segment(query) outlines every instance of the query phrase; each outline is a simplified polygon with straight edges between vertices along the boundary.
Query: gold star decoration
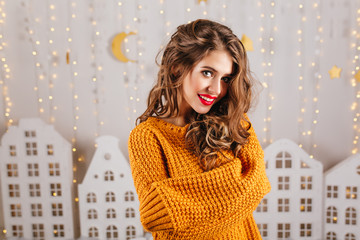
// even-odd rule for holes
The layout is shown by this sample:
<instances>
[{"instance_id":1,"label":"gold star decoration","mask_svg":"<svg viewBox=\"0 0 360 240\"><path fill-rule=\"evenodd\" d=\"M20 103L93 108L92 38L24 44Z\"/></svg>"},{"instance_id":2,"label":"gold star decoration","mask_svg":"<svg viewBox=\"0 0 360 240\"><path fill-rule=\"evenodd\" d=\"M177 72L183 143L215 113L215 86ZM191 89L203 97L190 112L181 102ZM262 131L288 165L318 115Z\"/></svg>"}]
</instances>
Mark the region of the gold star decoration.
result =
<instances>
[{"instance_id":1,"label":"gold star decoration","mask_svg":"<svg viewBox=\"0 0 360 240\"><path fill-rule=\"evenodd\" d=\"M342 70L342 68L340 68L335 65L329 70L330 78L332 79L336 78L340 78L340 74Z\"/></svg>"},{"instance_id":2,"label":"gold star decoration","mask_svg":"<svg viewBox=\"0 0 360 240\"><path fill-rule=\"evenodd\" d=\"M251 39L244 34L243 33L241 40L241 41L244 46L246 51L251 51L255 50L253 48L253 43Z\"/></svg>"},{"instance_id":3,"label":"gold star decoration","mask_svg":"<svg viewBox=\"0 0 360 240\"><path fill-rule=\"evenodd\" d=\"M357 82L360 82L360 70L354 75L354 79L355 78Z\"/></svg>"},{"instance_id":4,"label":"gold star decoration","mask_svg":"<svg viewBox=\"0 0 360 240\"><path fill-rule=\"evenodd\" d=\"M204 2L206 5L207 1L208 0L198 0L198 4L201 4L199 3Z\"/></svg>"}]
</instances>

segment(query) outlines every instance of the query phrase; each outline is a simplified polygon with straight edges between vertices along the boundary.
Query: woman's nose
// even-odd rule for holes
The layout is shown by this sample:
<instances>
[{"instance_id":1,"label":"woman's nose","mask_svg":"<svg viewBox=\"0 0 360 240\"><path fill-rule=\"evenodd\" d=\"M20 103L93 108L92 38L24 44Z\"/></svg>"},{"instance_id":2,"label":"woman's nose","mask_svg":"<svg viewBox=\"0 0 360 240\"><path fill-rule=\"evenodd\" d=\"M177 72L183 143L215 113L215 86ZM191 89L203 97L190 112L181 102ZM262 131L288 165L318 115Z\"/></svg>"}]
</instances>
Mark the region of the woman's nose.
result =
<instances>
[{"instance_id":1,"label":"woman's nose","mask_svg":"<svg viewBox=\"0 0 360 240\"><path fill-rule=\"evenodd\" d=\"M211 94L218 95L221 93L221 79L219 78L213 78L210 85L209 85L208 89Z\"/></svg>"}]
</instances>

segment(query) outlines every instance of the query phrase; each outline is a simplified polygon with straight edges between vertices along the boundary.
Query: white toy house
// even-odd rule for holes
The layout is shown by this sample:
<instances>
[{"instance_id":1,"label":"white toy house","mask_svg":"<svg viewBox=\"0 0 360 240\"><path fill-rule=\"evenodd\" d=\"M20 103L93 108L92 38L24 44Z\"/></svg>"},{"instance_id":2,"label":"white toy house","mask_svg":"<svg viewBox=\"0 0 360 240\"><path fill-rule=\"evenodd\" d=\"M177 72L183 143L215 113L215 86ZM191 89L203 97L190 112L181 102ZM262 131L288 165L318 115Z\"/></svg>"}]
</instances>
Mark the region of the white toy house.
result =
<instances>
[{"instance_id":1,"label":"white toy house","mask_svg":"<svg viewBox=\"0 0 360 240\"><path fill-rule=\"evenodd\" d=\"M144 237L144 232L140 220L140 215L138 211L139 203L133 183L130 167L128 161L121 152L118 146L119 142L117 138L110 136L103 136L96 139L97 148L83 181L78 187L79 197L81 236L100 239L122 239L126 240L138 237Z\"/></svg>"},{"instance_id":2,"label":"white toy house","mask_svg":"<svg viewBox=\"0 0 360 240\"><path fill-rule=\"evenodd\" d=\"M6 236L9 237L43 240L48 239L74 239L73 212L73 197L72 180L73 178L71 145L56 131L53 126L45 124L41 119L21 119L18 126L11 126L1 139L0 156L1 189L2 193L3 211L5 222Z\"/></svg>"},{"instance_id":3,"label":"white toy house","mask_svg":"<svg viewBox=\"0 0 360 240\"><path fill-rule=\"evenodd\" d=\"M322 163L311 158L306 152L293 142L287 139L280 139L267 147L264 151L265 157L266 171L272 187L271 191L262 201L254 213L254 216L261 234L264 240L283 239L305 239L318 240L322 239L322 203L323 195L322 191L323 183L323 167Z\"/></svg>"},{"instance_id":4,"label":"white toy house","mask_svg":"<svg viewBox=\"0 0 360 240\"><path fill-rule=\"evenodd\" d=\"M325 172L325 198L324 221L324 239L331 240L341 239L350 240L355 240L360 239L360 154L356 154L351 156L345 160Z\"/></svg>"}]
</instances>

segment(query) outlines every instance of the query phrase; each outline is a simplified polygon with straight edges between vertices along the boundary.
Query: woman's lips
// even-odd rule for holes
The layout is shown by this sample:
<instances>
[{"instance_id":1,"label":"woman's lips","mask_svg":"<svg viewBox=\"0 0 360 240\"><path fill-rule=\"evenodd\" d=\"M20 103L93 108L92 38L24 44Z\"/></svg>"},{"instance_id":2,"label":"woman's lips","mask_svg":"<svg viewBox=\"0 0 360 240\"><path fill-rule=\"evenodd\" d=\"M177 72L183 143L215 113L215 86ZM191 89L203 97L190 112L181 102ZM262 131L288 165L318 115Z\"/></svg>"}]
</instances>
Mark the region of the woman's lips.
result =
<instances>
[{"instance_id":1,"label":"woman's lips","mask_svg":"<svg viewBox=\"0 0 360 240\"><path fill-rule=\"evenodd\" d=\"M217 98L206 94L198 94L198 96L199 98L202 103L203 104L208 106L209 105L213 104L213 103L215 100Z\"/></svg>"}]
</instances>

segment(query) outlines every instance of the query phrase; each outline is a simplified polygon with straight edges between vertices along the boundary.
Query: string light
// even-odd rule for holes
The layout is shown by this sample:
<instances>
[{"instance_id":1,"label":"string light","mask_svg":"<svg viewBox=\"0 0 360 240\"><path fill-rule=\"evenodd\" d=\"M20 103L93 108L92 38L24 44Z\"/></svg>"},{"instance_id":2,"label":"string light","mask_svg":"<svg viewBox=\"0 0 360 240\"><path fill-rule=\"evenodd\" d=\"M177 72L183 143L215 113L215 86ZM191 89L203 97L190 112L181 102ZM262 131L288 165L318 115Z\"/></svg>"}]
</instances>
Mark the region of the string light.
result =
<instances>
[{"instance_id":1,"label":"string light","mask_svg":"<svg viewBox=\"0 0 360 240\"><path fill-rule=\"evenodd\" d=\"M267 97L266 100L266 105L264 122L265 127L263 128L264 134L263 143L266 144L272 143L273 140L271 136L271 125L273 106L273 102L275 98L274 94L272 92L272 84L274 76L273 65L273 61L275 53L274 47L275 45L275 34L278 29L275 24L276 18L275 13L275 9L276 5L274 1L268 2L270 1L263 0L258 2L258 6L260 7L261 11L260 17L261 19L260 36L259 40L261 44L261 52L263 56L262 68L263 66L263 77L264 81L262 83Z\"/></svg>"},{"instance_id":2,"label":"string light","mask_svg":"<svg viewBox=\"0 0 360 240\"><path fill-rule=\"evenodd\" d=\"M102 75L103 67L102 60L101 55L102 57L102 52L100 47L101 45L102 35L99 24L101 20L102 16L97 14L104 12L101 5L95 5L98 1L92 0L89 5L90 19L90 23L92 30L91 29L92 35L92 42L90 46L91 52L91 57L92 61L91 64L93 67L93 75L91 79L91 82L93 86L94 97L93 101L94 105L94 115L96 119L96 130L94 134L96 137L100 135L103 124L100 123L105 122L101 118L100 109L101 111L100 104L100 86L103 81L103 73Z\"/></svg>"},{"instance_id":3,"label":"string light","mask_svg":"<svg viewBox=\"0 0 360 240\"><path fill-rule=\"evenodd\" d=\"M26 31L28 34L29 40L32 46L32 55L34 56L35 72L35 86L33 89L35 92L36 97L38 106L38 111L39 117L42 117L45 111L44 101L39 100L43 98L40 95L40 91L39 87L47 74L46 74L44 69L45 63L44 58L40 56L40 49L42 49L42 45L40 40L37 34L36 27L37 24L40 24L40 19L32 15L33 11L31 8L32 6L26 1L22 1L21 4L25 9L27 14L25 20Z\"/></svg>"},{"instance_id":4,"label":"string light","mask_svg":"<svg viewBox=\"0 0 360 240\"><path fill-rule=\"evenodd\" d=\"M306 106L307 98L306 100L304 87L305 69L304 65L305 63L305 43L304 39L305 25L306 20L304 0L300 0L298 7L299 15L299 27L296 33L297 35L298 50L296 55L297 55L298 60L297 64L298 68L298 84L299 102L299 106L300 112L299 110L298 124L299 132L298 136L299 142L299 147L304 148L305 137L307 134L305 129L305 125L304 118L307 111Z\"/></svg>"},{"instance_id":5,"label":"string light","mask_svg":"<svg viewBox=\"0 0 360 240\"><path fill-rule=\"evenodd\" d=\"M56 70L58 66L58 56L57 51L56 51L54 42L55 36L55 29L53 25L55 24L56 17L55 15L55 11L56 7L55 6L52 2L48 0L47 17L47 29L51 29L48 32L48 56L49 56L51 60L49 64L48 65L48 76L47 74L49 87L48 89L49 95L48 94L49 104L49 119L50 123L54 123L55 122L55 118L53 112L55 110L53 104L54 100L53 96L54 82L56 80L57 76Z\"/></svg>"},{"instance_id":6,"label":"string light","mask_svg":"<svg viewBox=\"0 0 360 240\"><path fill-rule=\"evenodd\" d=\"M74 45L73 41L68 39L72 39L74 22L76 19L76 6L77 6L75 1L69 1L68 4L69 18L68 16L67 26L65 29L65 34L67 41L66 63L69 65L70 70L70 74L71 84L70 84L72 100L72 136L71 141L73 148L72 148L74 159L76 159L77 147L77 136L78 128L79 112L80 108L78 103L79 99L77 92L77 88L79 75L78 74L77 59L77 55L75 51L76 47Z\"/></svg>"},{"instance_id":7,"label":"string light","mask_svg":"<svg viewBox=\"0 0 360 240\"><path fill-rule=\"evenodd\" d=\"M3 0L1 3L2 7L0 9L0 55L1 63L3 71L1 71L0 80L0 86L2 87L2 91L3 105L4 113L3 114L6 120L6 126L8 127L12 125L13 121L11 117L11 112L13 104L9 95L9 91L8 82L11 78L11 71L8 63L4 53L4 47L7 46L5 39L4 25L6 21L6 15L4 11L3 11L5 3ZM4 228L3 232L6 233L6 231Z\"/></svg>"},{"instance_id":8,"label":"string light","mask_svg":"<svg viewBox=\"0 0 360 240\"><path fill-rule=\"evenodd\" d=\"M221 8L220 6L221 11L220 11L221 13L220 20L222 23L226 23L227 19L226 18L228 15L228 8L227 1L225 0L223 0L221 4Z\"/></svg>"},{"instance_id":9,"label":"string light","mask_svg":"<svg viewBox=\"0 0 360 240\"><path fill-rule=\"evenodd\" d=\"M314 10L316 19L315 22L316 33L315 42L315 54L313 63L311 65L311 74L313 81L313 86L312 84L313 92L312 103L311 120L310 124L311 124L310 136L309 141L310 145L309 152L311 158L314 158L314 152L318 145L314 142L316 128L318 124L319 118L319 108L318 110L319 102L319 96L320 82L322 77L321 73L320 64L320 60L323 41L322 36L323 31L320 7L323 5L319 3L322 0L316 0L312 6Z\"/></svg>"},{"instance_id":10,"label":"string light","mask_svg":"<svg viewBox=\"0 0 360 240\"><path fill-rule=\"evenodd\" d=\"M360 50L360 5L357 1L356 12L356 20L354 28L352 32L351 36L353 43L349 46L354 53L354 57L352 61L353 69L351 73L351 85L354 89L354 100L350 108L353 112L353 147L351 153L355 154L359 152L359 147L360 125L359 121L360 113L359 105L360 103L360 81L359 83L360 76L360 64L359 62Z\"/></svg>"}]
</instances>

